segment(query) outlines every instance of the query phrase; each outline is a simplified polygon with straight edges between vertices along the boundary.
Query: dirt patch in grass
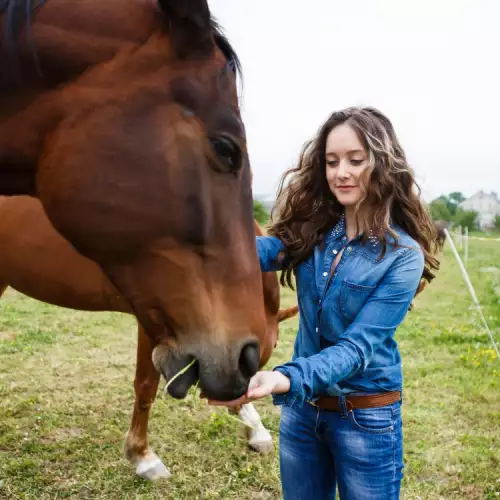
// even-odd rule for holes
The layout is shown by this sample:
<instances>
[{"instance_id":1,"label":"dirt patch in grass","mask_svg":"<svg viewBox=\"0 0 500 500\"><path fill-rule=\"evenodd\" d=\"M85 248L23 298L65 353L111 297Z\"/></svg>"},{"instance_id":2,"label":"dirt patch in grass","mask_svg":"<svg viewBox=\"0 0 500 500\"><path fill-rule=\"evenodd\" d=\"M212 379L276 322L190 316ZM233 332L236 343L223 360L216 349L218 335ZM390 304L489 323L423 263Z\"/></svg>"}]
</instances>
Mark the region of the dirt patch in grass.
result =
<instances>
[{"instance_id":1,"label":"dirt patch in grass","mask_svg":"<svg viewBox=\"0 0 500 500\"><path fill-rule=\"evenodd\" d=\"M49 444L58 443L71 440L80 437L82 434L82 430L77 428L60 428L51 432L45 436L40 439L40 444Z\"/></svg>"},{"instance_id":2,"label":"dirt patch in grass","mask_svg":"<svg viewBox=\"0 0 500 500\"><path fill-rule=\"evenodd\" d=\"M0 341L9 341L14 340L17 334L13 332L9 331L4 331L0 330Z\"/></svg>"}]
</instances>

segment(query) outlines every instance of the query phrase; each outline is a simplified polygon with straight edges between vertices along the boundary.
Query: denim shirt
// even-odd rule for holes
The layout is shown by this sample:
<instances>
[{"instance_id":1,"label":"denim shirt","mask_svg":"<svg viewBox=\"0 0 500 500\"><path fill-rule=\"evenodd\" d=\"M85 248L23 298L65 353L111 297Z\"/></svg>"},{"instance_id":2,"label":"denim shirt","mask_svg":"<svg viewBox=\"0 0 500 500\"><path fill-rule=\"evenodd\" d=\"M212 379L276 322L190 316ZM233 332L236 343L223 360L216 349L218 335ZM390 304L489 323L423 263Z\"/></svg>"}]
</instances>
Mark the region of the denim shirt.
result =
<instances>
[{"instance_id":1,"label":"denim shirt","mask_svg":"<svg viewBox=\"0 0 500 500\"><path fill-rule=\"evenodd\" d=\"M273 396L274 405L302 406L305 401L313 401L320 396L336 396L351 393L377 393L402 390L402 371L400 354L394 337L396 329L405 317L419 284L424 266L424 256L419 244L399 227L391 227L397 235L397 246L388 233L386 254L380 259L382 244L373 236L365 246L359 236L348 242L342 217L321 244L316 246L312 255L298 266L296 272L296 286L299 310L299 327L292 361L274 368L290 378L291 386L288 393ZM257 249L262 271L275 271L280 269L278 254L287 250L278 237L258 236ZM335 258L343 250L343 254L332 274L331 269Z\"/></svg>"}]
</instances>

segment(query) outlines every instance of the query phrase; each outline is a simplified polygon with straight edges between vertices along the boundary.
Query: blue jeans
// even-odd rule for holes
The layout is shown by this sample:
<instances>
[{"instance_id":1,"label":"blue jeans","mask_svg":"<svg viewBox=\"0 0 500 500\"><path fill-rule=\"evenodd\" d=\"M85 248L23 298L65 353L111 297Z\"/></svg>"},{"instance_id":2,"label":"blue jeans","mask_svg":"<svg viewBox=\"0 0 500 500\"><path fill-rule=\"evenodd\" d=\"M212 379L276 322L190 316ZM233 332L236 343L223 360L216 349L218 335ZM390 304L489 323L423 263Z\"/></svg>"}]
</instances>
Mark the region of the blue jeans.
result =
<instances>
[{"instance_id":1,"label":"blue jeans","mask_svg":"<svg viewBox=\"0 0 500 500\"><path fill-rule=\"evenodd\" d=\"M332 500L336 498L336 486L341 500L399 500L400 486L403 475L403 446L401 408L400 402L380 408L358 409L348 412L345 406L345 400L341 397L342 413L322 410L307 403L301 408L295 406L282 408L280 427L280 466L284 500Z\"/></svg>"}]
</instances>

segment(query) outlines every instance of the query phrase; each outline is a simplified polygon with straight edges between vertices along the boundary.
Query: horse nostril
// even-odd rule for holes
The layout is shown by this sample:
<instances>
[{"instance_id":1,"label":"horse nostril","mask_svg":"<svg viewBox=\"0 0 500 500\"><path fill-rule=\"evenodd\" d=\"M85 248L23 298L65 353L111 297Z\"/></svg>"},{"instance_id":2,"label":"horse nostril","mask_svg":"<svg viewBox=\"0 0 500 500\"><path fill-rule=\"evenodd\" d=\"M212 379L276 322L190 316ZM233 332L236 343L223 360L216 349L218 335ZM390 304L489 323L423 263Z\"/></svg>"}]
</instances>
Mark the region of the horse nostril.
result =
<instances>
[{"instance_id":1,"label":"horse nostril","mask_svg":"<svg viewBox=\"0 0 500 500\"><path fill-rule=\"evenodd\" d=\"M243 375L249 378L255 374L259 368L260 362L260 356L259 347L258 343L252 342L245 345L242 350L240 355L239 366L241 371Z\"/></svg>"}]
</instances>

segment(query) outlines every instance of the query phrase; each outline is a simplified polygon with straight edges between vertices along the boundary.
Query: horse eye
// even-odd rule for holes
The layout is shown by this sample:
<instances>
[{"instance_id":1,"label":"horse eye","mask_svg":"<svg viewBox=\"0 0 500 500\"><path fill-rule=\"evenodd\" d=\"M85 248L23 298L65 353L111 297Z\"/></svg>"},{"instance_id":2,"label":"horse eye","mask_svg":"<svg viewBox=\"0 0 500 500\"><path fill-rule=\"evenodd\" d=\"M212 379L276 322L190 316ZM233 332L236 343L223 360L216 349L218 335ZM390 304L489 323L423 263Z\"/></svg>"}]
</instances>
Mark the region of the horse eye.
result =
<instances>
[{"instance_id":1,"label":"horse eye","mask_svg":"<svg viewBox=\"0 0 500 500\"><path fill-rule=\"evenodd\" d=\"M230 173L235 173L241 169L242 165L242 153L240 147L232 140L224 136L218 136L209 139L212 147L224 171Z\"/></svg>"}]
</instances>

